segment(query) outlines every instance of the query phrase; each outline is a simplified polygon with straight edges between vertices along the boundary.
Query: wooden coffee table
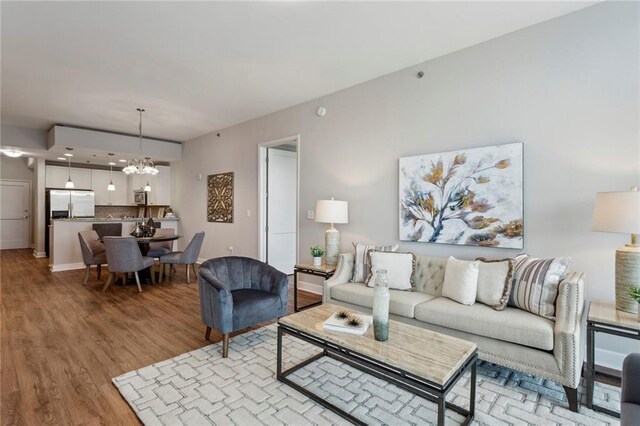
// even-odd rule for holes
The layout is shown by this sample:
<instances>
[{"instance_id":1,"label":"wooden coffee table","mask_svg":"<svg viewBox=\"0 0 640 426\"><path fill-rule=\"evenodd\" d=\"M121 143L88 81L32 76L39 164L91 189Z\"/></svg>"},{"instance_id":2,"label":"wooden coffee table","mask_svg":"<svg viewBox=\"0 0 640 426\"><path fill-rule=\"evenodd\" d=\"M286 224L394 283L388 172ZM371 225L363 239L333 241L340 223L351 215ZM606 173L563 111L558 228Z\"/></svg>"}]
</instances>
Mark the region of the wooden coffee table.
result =
<instances>
[{"instance_id":1,"label":"wooden coffee table","mask_svg":"<svg viewBox=\"0 0 640 426\"><path fill-rule=\"evenodd\" d=\"M421 328L390 320L389 325L389 340L385 342L377 342L373 336L373 326L362 336L345 333L324 331L322 324L332 313L345 308L329 304L319 306L281 318L278 323L277 346L277 376L278 380L292 387L335 413L356 424L363 425L363 422L287 378L292 373L324 356L335 358L367 373L392 383L426 399L436 402L438 406L438 425L444 425L446 407L465 416L464 426L472 421L475 411L476 374L477 348L476 344ZM292 367L285 371L282 370L282 338L285 333L319 347L323 351ZM446 395L469 368L471 373L470 406L468 410L445 401Z\"/></svg>"}]
</instances>

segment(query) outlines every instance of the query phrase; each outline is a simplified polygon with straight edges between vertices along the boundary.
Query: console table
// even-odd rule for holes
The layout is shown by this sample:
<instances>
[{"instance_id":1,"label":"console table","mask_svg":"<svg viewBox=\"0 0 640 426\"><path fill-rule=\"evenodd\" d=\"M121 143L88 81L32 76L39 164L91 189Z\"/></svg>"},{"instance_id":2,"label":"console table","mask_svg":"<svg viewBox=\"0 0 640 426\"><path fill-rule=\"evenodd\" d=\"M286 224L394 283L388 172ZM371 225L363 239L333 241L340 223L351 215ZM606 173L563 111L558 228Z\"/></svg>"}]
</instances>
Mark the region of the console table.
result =
<instances>
[{"instance_id":1,"label":"console table","mask_svg":"<svg viewBox=\"0 0 640 426\"><path fill-rule=\"evenodd\" d=\"M587 362L586 387L587 407L595 411L601 412L619 418L620 413L607 408L599 406L593 403L595 367L595 334L596 332L624 337L636 340L640 340L640 323L636 314L616 310L614 301L595 300L589 305L587 324Z\"/></svg>"},{"instance_id":2,"label":"console table","mask_svg":"<svg viewBox=\"0 0 640 426\"><path fill-rule=\"evenodd\" d=\"M298 274L303 273L309 275L322 277L326 280L332 276L336 270L336 266L332 266L324 265L316 266L309 264L296 264L294 268L294 312L297 312L301 310L315 306L320 305L323 301L312 303L302 307L298 308Z\"/></svg>"}]
</instances>

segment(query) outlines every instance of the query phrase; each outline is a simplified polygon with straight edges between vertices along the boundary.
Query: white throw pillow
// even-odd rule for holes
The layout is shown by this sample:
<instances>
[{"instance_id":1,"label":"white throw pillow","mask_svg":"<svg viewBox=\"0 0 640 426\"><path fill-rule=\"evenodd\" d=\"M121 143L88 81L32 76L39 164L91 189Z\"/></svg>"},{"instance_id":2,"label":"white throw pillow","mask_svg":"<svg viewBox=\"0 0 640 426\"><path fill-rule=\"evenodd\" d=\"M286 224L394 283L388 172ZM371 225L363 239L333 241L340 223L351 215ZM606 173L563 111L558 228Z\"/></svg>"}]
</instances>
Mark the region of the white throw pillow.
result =
<instances>
[{"instance_id":1,"label":"white throw pillow","mask_svg":"<svg viewBox=\"0 0 640 426\"><path fill-rule=\"evenodd\" d=\"M515 264L515 259L510 259L490 260L483 258L478 258L479 264L479 270L476 300L491 307L496 310L503 310L506 306L509 299L513 277Z\"/></svg>"},{"instance_id":2,"label":"white throw pillow","mask_svg":"<svg viewBox=\"0 0 640 426\"><path fill-rule=\"evenodd\" d=\"M446 297L465 305L473 305L476 299L477 288L478 284L479 266L479 261L469 261L459 260L453 257L449 257L446 265L444 281L442 292L442 296Z\"/></svg>"},{"instance_id":3,"label":"white throw pillow","mask_svg":"<svg viewBox=\"0 0 640 426\"><path fill-rule=\"evenodd\" d=\"M412 290L412 277L415 266L415 256L411 253L386 252L371 250L368 253L371 267L369 275L366 282L369 287L375 287L376 274L378 270L383 269L387 270L387 275L390 289L403 290Z\"/></svg>"}]
</instances>

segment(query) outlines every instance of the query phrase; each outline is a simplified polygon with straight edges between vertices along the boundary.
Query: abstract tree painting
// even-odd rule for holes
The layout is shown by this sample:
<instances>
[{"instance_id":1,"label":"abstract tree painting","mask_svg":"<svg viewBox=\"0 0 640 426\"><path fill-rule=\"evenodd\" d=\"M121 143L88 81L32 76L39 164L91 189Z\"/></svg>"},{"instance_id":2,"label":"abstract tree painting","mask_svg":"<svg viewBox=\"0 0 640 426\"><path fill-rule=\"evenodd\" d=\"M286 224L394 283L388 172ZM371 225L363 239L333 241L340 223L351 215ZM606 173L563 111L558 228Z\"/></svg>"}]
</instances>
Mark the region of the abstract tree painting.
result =
<instances>
[{"instance_id":1,"label":"abstract tree painting","mask_svg":"<svg viewBox=\"0 0 640 426\"><path fill-rule=\"evenodd\" d=\"M522 249L524 229L523 216L523 143L508 144L441 153L399 158L400 240L409 241Z\"/></svg>"}]
</instances>

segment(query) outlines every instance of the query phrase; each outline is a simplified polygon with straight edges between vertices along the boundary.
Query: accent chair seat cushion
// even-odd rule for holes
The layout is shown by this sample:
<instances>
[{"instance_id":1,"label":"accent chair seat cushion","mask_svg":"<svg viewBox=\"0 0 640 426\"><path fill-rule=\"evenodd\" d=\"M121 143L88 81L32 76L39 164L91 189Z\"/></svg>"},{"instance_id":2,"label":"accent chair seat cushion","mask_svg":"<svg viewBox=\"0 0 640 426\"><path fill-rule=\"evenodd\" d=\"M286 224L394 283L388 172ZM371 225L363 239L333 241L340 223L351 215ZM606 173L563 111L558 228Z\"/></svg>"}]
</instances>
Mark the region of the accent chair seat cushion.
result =
<instances>
[{"instance_id":1,"label":"accent chair seat cushion","mask_svg":"<svg viewBox=\"0 0 640 426\"><path fill-rule=\"evenodd\" d=\"M554 349L554 322L550 320L520 309L508 307L501 311L497 311L486 305L477 303L470 306L463 305L444 297L440 297L420 304L415 307L415 319L425 322L478 335L549 351Z\"/></svg>"},{"instance_id":2,"label":"accent chair seat cushion","mask_svg":"<svg viewBox=\"0 0 640 426\"><path fill-rule=\"evenodd\" d=\"M374 289L369 287L362 283L343 283L331 287L331 298L344 302L369 308L373 308ZM414 318L414 308L421 303L425 302L435 297L424 293L389 289L390 301L389 312L401 316L409 318Z\"/></svg>"},{"instance_id":3,"label":"accent chair seat cushion","mask_svg":"<svg viewBox=\"0 0 640 426\"><path fill-rule=\"evenodd\" d=\"M279 312L281 307L281 300L278 294L268 292L259 290L248 289L232 290L231 294L233 301L233 329L236 330L248 327L261 322L274 319L274 312Z\"/></svg>"},{"instance_id":4,"label":"accent chair seat cushion","mask_svg":"<svg viewBox=\"0 0 640 426\"><path fill-rule=\"evenodd\" d=\"M640 418L640 405L629 402L621 402L621 409L620 426L628 426L637 425L637 423Z\"/></svg>"}]
</instances>

